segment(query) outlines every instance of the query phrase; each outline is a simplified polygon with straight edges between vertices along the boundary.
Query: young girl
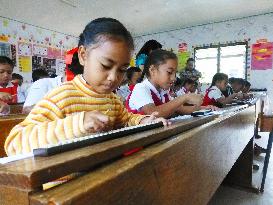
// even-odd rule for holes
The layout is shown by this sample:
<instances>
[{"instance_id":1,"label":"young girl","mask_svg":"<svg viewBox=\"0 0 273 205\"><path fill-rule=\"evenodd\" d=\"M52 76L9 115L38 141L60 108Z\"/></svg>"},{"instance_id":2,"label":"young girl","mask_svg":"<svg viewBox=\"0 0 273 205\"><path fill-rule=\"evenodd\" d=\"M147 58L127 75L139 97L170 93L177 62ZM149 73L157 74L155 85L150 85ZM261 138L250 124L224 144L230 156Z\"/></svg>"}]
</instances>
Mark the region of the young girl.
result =
<instances>
[{"instance_id":1,"label":"young girl","mask_svg":"<svg viewBox=\"0 0 273 205\"><path fill-rule=\"evenodd\" d=\"M147 41L142 47L139 51L136 56L136 66L141 68L142 70L143 68L143 67L148 56L153 50L161 49L162 47L162 45L157 41L152 39L152 40Z\"/></svg>"},{"instance_id":2,"label":"young girl","mask_svg":"<svg viewBox=\"0 0 273 205\"><path fill-rule=\"evenodd\" d=\"M236 97L240 97L240 94L236 93L234 93L226 97L222 94L222 91L225 91L228 83L228 77L226 74L222 73L216 73L213 77L211 86L206 90L206 93L204 97L203 104L202 103L203 106L210 105L214 105L220 107L221 107L226 104L231 103L234 98Z\"/></svg>"},{"instance_id":3,"label":"young girl","mask_svg":"<svg viewBox=\"0 0 273 205\"><path fill-rule=\"evenodd\" d=\"M185 114L194 111L194 106L183 106L183 104L187 103L195 105L200 105L202 101L201 95L191 94L184 95L176 98L172 99L168 91L174 82L176 78L176 74L178 62L175 54L169 51L161 50L156 50L151 52L145 64L143 73L147 75L147 79L145 79L142 83L136 84L131 94L128 98L126 104L127 109L133 113L150 114L156 111L160 114L157 114L162 117L170 117L176 113L181 114Z\"/></svg>"},{"instance_id":4,"label":"young girl","mask_svg":"<svg viewBox=\"0 0 273 205\"><path fill-rule=\"evenodd\" d=\"M136 125L140 123L147 123L155 120L154 114L150 116L135 115L127 112L119 98L112 91L118 87L124 76L129 65L133 48L133 40L131 35L127 29L117 20L110 18L100 18L90 22L85 28L83 32L80 36L78 53L80 63L84 68L83 74L77 76L71 81L66 82L59 87L54 89L37 104L23 122L13 128L5 142L5 149L8 155L12 155L31 152L32 149L45 146L48 144L56 144L64 140L80 137L95 132L105 131L127 125ZM162 121L166 125L167 121L159 117L156 121Z\"/></svg>"},{"instance_id":5,"label":"young girl","mask_svg":"<svg viewBox=\"0 0 273 205\"><path fill-rule=\"evenodd\" d=\"M12 78L12 74L14 66L14 65L11 59L5 56L0 56L0 100L8 104L13 104L18 102L18 95L20 95L20 91L18 88L18 84L15 84L11 82Z\"/></svg>"},{"instance_id":6,"label":"young girl","mask_svg":"<svg viewBox=\"0 0 273 205\"><path fill-rule=\"evenodd\" d=\"M121 100L126 101L127 98L130 93L133 89L138 80L141 76L141 69L137 67L131 67L127 70L126 75L125 83L116 90L117 95L118 95L123 99Z\"/></svg>"},{"instance_id":7,"label":"young girl","mask_svg":"<svg viewBox=\"0 0 273 205\"><path fill-rule=\"evenodd\" d=\"M191 79L185 79L183 83L183 87L176 92L176 95L179 96L191 93L192 89L193 90L195 83L196 82Z\"/></svg>"}]
</instances>

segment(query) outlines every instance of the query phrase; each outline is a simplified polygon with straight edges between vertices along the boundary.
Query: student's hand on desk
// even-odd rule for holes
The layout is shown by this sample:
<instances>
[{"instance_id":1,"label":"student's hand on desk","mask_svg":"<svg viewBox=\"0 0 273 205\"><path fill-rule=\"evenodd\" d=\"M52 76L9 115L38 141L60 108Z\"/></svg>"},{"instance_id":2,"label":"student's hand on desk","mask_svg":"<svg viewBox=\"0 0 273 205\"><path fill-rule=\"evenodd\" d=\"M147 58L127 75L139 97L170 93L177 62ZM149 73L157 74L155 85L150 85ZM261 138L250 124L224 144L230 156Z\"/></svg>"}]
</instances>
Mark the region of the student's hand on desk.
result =
<instances>
[{"instance_id":1,"label":"student's hand on desk","mask_svg":"<svg viewBox=\"0 0 273 205\"><path fill-rule=\"evenodd\" d=\"M0 101L0 114L7 115L5 114L9 114L10 110L10 109L9 105L4 102Z\"/></svg>"},{"instance_id":2,"label":"student's hand on desk","mask_svg":"<svg viewBox=\"0 0 273 205\"><path fill-rule=\"evenodd\" d=\"M243 93L236 93L237 95L236 96L239 100L243 100L244 98L244 97Z\"/></svg>"},{"instance_id":3,"label":"student's hand on desk","mask_svg":"<svg viewBox=\"0 0 273 205\"><path fill-rule=\"evenodd\" d=\"M98 111L90 111L85 113L83 123L85 130L90 133L93 133L107 130L109 122L109 117L106 115Z\"/></svg>"},{"instance_id":4,"label":"student's hand on desk","mask_svg":"<svg viewBox=\"0 0 273 205\"><path fill-rule=\"evenodd\" d=\"M208 105L206 106L201 106L201 109L212 109L210 110L215 111L221 109L217 107L212 105Z\"/></svg>"},{"instance_id":5,"label":"student's hand on desk","mask_svg":"<svg viewBox=\"0 0 273 205\"><path fill-rule=\"evenodd\" d=\"M203 96L199 94L198 94L190 93L192 94L188 94L184 95L186 96L186 103L199 106L203 103Z\"/></svg>"},{"instance_id":6,"label":"student's hand on desk","mask_svg":"<svg viewBox=\"0 0 273 205\"><path fill-rule=\"evenodd\" d=\"M10 101L12 99L12 95L8 93L2 92L0 92L0 100L5 101Z\"/></svg>"},{"instance_id":7,"label":"student's hand on desk","mask_svg":"<svg viewBox=\"0 0 273 205\"><path fill-rule=\"evenodd\" d=\"M145 124L153 122L162 122L164 126L167 126L171 124L171 122L166 119L161 117L159 118L155 117L158 115L158 112L153 112L151 115L144 118L140 121L140 124Z\"/></svg>"}]
</instances>

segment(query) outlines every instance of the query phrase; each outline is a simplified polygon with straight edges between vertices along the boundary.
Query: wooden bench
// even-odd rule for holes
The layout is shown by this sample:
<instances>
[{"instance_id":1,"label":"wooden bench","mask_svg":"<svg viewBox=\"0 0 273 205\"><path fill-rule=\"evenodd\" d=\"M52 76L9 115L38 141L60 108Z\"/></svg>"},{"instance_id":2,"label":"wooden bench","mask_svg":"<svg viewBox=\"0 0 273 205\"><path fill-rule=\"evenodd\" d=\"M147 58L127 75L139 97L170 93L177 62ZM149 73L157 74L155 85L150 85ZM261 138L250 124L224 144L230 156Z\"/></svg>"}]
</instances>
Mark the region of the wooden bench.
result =
<instances>
[{"instance_id":1,"label":"wooden bench","mask_svg":"<svg viewBox=\"0 0 273 205\"><path fill-rule=\"evenodd\" d=\"M0 158L6 156L4 149L4 143L12 128L16 125L21 122L25 119L26 115L22 114L9 114L11 115L1 116L0 119Z\"/></svg>"},{"instance_id":2,"label":"wooden bench","mask_svg":"<svg viewBox=\"0 0 273 205\"><path fill-rule=\"evenodd\" d=\"M75 150L44 158L29 158L4 165L0 165L0 204L75 204L79 205L84 204L189 204L199 205L207 203L246 147L251 148L255 118L255 107L251 106L242 110L234 110L219 117L201 122L202 118L196 118L175 124L169 127L155 129ZM41 189L43 183L56 179L65 175L81 171L85 171L83 175L61 185L45 191ZM235 182L243 187L252 186L252 174L252 163L245 165L244 172L233 170L232 172L240 175L241 179ZM127 157L122 157L123 152L139 146L146 147L139 152Z\"/></svg>"}]
</instances>

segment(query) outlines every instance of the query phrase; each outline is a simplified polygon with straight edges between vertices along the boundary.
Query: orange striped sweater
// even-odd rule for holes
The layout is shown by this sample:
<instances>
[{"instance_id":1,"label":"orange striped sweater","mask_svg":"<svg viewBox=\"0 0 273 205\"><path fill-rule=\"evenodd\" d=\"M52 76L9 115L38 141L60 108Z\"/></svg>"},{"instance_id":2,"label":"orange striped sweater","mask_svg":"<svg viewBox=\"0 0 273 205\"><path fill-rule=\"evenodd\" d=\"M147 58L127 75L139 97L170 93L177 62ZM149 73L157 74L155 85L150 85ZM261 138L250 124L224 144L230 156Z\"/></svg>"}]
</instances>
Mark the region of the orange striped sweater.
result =
<instances>
[{"instance_id":1,"label":"orange striped sweater","mask_svg":"<svg viewBox=\"0 0 273 205\"><path fill-rule=\"evenodd\" d=\"M5 150L8 155L12 155L31 152L35 148L42 147L48 144L55 144L66 139L69 139L83 136L88 134L83 125L83 121L85 112L97 110L108 115L110 120L110 127L113 129L126 125L137 125L144 116L128 113L117 95L113 93L109 94L99 94L92 91L89 85L87 85L81 76L76 76L73 81L67 82L55 89L47 95L38 103L36 105L24 121L14 127L11 131L5 142Z\"/></svg>"}]
</instances>

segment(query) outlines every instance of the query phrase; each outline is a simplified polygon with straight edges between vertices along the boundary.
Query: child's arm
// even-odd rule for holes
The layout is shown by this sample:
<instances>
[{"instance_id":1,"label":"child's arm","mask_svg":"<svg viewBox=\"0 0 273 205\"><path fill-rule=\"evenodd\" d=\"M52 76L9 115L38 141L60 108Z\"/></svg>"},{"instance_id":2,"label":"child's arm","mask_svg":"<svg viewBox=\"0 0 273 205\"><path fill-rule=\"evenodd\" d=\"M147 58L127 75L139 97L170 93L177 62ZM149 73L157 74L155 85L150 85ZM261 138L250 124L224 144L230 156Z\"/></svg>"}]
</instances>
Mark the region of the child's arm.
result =
<instances>
[{"instance_id":1,"label":"child's arm","mask_svg":"<svg viewBox=\"0 0 273 205\"><path fill-rule=\"evenodd\" d=\"M240 95L237 93L233 93L233 94L227 97L223 97L216 99L216 101L224 105L227 104L231 103L234 98Z\"/></svg>"},{"instance_id":2,"label":"child's arm","mask_svg":"<svg viewBox=\"0 0 273 205\"><path fill-rule=\"evenodd\" d=\"M5 142L5 150L8 155L12 155L31 152L35 148L44 147L48 144L56 144L67 139L71 139L73 138L80 137L90 132L95 132L104 128L102 124L106 124L108 117L104 118L102 114L95 112L81 112L72 114L68 116L64 116L60 108L54 103L48 99L44 99L38 103L24 121L13 128L10 133Z\"/></svg>"},{"instance_id":3,"label":"child's arm","mask_svg":"<svg viewBox=\"0 0 273 205\"><path fill-rule=\"evenodd\" d=\"M167 103L161 104L163 105L156 106L153 104L149 104L142 107L141 110L142 111L146 114L148 114L148 115L154 112L158 112L158 117L168 118L176 112L178 111L180 113L187 114L183 112L186 112L191 113L192 108L193 110L192 106L187 107L182 105L186 103L199 106L202 102L202 98L201 95L193 94L187 94L178 97L172 100Z\"/></svg>"},{"instance_id":4,"label":"child's arm","mask_svg":"<svg viewBox=\"0 0 273 205\"><path fill-rule=\"evenodd\" d=\"M0 114L5 114L3 115L8 114L9 114L10 110L10 108L8 104L2 101L0 101Z\"/></svg>"},{"instance_id":5,"label":"child's arm","mask_svg":"<svg viewBox=\"0 0 273 205\"><path fill-rule=\"evenodd\" d=\"M0 92L0 100L4 101L8 101L12 100L12 95L8 93L2 92Z\"/></svg>"}]
</instances>

